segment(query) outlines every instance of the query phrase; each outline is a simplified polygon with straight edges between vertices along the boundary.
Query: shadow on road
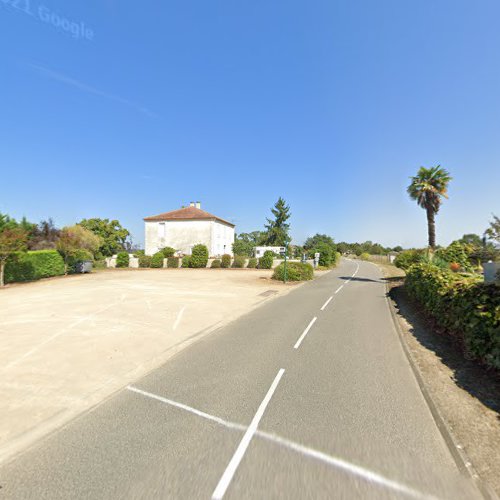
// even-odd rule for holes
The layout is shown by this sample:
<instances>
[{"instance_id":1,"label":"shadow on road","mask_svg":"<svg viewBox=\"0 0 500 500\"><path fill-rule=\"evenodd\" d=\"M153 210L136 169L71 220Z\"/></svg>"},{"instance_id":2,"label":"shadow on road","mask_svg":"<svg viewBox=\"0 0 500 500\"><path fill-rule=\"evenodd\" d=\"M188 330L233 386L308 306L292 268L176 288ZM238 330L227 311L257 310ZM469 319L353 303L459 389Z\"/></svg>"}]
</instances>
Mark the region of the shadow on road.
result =
<instances>
[{"instance_id":1,"label":"shadow on road","mask_svg":"<svg viewBox=\"0 0 500 500\"><path fill-rule=\"evenodd\" d=\"M382 283L385 281L370 279L371 278L353 277L346 276L342 276L338 278L342 280L348 280L362 282L369 282Z\"/></svg>"},{"instance_id":2,"label":"shadow on road","mask_svg":"<svg viewBox=\"0 0 500 500\"><path fill-rule=\"evenodd\" d=\"M426 317L418 310L418 306L408 297L402 285L391 288L388 296L393 300L400 315L404 317L411 327L410 332L422 346L434 352L453 372L453 380L460 387L479 400L486 406L497 413L497 419L500 420L500 373L496 372L481 365L475 361L465 359L461 347L455 339L448 335L439 333L437 328L432 324L432 320Z\"/></svg>"}]
</instances>

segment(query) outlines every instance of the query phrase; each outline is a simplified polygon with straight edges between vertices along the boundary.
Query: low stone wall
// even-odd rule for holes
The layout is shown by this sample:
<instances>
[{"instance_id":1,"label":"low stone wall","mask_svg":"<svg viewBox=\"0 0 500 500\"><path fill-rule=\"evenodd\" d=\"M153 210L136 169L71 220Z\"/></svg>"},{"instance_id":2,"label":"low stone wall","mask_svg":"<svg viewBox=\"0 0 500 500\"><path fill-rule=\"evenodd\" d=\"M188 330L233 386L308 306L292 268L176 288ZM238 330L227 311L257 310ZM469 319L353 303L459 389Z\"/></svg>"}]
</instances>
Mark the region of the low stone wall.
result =
<instances>
[{"instance_id":1,"label":"low stone wall","mask_svg":"<svg viewBox=\"0 0 500 500\"><path fill-rule=\"evenodd\" d=\"M106 266L109 268L116 268L116 263L117 255L112 255L114 256L105 258ZM129 267L132 268L138 268L139 266L139 259L132 254L129 254Z\"/></svg>"},{"instance_id":2,"label":"low stone wall","mask_svg":"<svg viewBox=\"0 0 500 500\"><path fill-rule=\"evenodd\" d=\"M132 254L129 254L129 268L139 268L139 259ZM116 260L117 256L113 255L112 257L107 257L105 260L107 268L116 268ZM284 259L274 259L272 269L284 262ZM219 260L221 259L209 258L207 264L207 268L210 268L214 260ZM163 268L167 268L167 257L163 261ZM314 259L305 261L314 267ZM289 259L288 262L302 262L301 260L295 259ZM244 268L248 265L249 260L248 257L245 261ZM182 264L182 258L179 258L179 268ZM231 262L231 266L234 261L232 258Z\"/></svg>"}]
</instances>

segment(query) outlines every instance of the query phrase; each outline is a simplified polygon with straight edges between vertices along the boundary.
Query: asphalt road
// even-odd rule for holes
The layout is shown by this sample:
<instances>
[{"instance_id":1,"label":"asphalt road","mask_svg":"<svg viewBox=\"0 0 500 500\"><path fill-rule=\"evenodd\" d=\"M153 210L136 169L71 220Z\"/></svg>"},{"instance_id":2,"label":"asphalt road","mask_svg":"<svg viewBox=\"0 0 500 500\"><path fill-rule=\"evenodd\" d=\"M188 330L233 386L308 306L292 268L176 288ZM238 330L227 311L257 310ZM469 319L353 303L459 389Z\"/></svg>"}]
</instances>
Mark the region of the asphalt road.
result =
<instances>
[{"instance_id":1,"label":"asphalt road","mask_svg":"<svg viewBox=\"0 0 500 500\"><path fill-rule=\"evenodd\" d=\"M461 476L425 402L401 346L392 321L380 272L373 264L344 260L337 269L281 298L273 300L179 353L169 362L38 443L12 461L0 467L0 498L24 499L213 498L479 498L472 481Z\"/></svg>"}]
</instances>

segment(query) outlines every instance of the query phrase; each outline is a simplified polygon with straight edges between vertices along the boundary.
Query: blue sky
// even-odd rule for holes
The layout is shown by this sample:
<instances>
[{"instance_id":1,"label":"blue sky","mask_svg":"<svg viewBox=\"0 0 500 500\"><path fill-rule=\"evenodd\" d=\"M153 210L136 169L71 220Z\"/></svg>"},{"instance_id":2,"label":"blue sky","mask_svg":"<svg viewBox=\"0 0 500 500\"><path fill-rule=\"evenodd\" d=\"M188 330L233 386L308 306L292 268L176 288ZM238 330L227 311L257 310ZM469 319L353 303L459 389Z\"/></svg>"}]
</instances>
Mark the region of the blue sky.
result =
<instances>
[{"instance_id":1,"label":"blue sky","mask_svg":"<svg viewBox=\"0 0 500 500\"><path fill-rule=\"evenodd\" d=\"M320 1L216 1L180 0L136 2L120 0L66 2L51 0L1 0L0 5L0 171L0 212L36 220L52 216L60 227L88 217L116 218L132 231L135 242L143 242L143 218L199 199L204 209L235 222L239 233L261 229L273 203L282 195L292 207L292 235L296 243L317 232L330 234L338 241L378 241L387 245L422 246L426 244L425 212L406 196L406 185L419 166L443 165L454 176L449 197L437 218L437 242L444 245L468 232L483 233L493 212L500 214L500 4L497 0L465 1L338 0Z\"/></svg>"}]
</instances>

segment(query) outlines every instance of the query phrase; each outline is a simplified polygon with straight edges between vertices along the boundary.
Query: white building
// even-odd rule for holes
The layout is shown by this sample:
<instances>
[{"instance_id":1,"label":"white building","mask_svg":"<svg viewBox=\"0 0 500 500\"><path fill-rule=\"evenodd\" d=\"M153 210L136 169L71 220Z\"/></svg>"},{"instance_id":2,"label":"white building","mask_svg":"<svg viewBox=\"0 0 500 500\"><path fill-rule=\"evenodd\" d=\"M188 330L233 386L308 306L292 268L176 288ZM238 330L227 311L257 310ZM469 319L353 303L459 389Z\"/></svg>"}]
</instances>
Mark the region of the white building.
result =
<instances>
[{"instance_id":1,"label":"white building","mask_svg":"<svg viewBox=\"0 0 500 500\"><path fill-rule=\"evenodd\" d=\"M145 224L145 255L152 255L165 247L170 247L189 256L193 246L200 243L206 245L211 257L220 256L225 253L233 255L232 247L235 235L235 225L223 219L202 210L199 202L191 202L189 207L184 208L144 218Z\"/></svg>"},{"instance_id":2,"label":"white building","mask_svg":"<svg viewBox=\"0 0 500 500\"><path fill-rule=\"evenodd\" d=\"M287 249L283 246L284 247L276 246L259 246L255 247L255 257L258 258L262 257L266 251L271 251L278 255L284 255L286 250Z\"/></svg>"}]
</instances>

